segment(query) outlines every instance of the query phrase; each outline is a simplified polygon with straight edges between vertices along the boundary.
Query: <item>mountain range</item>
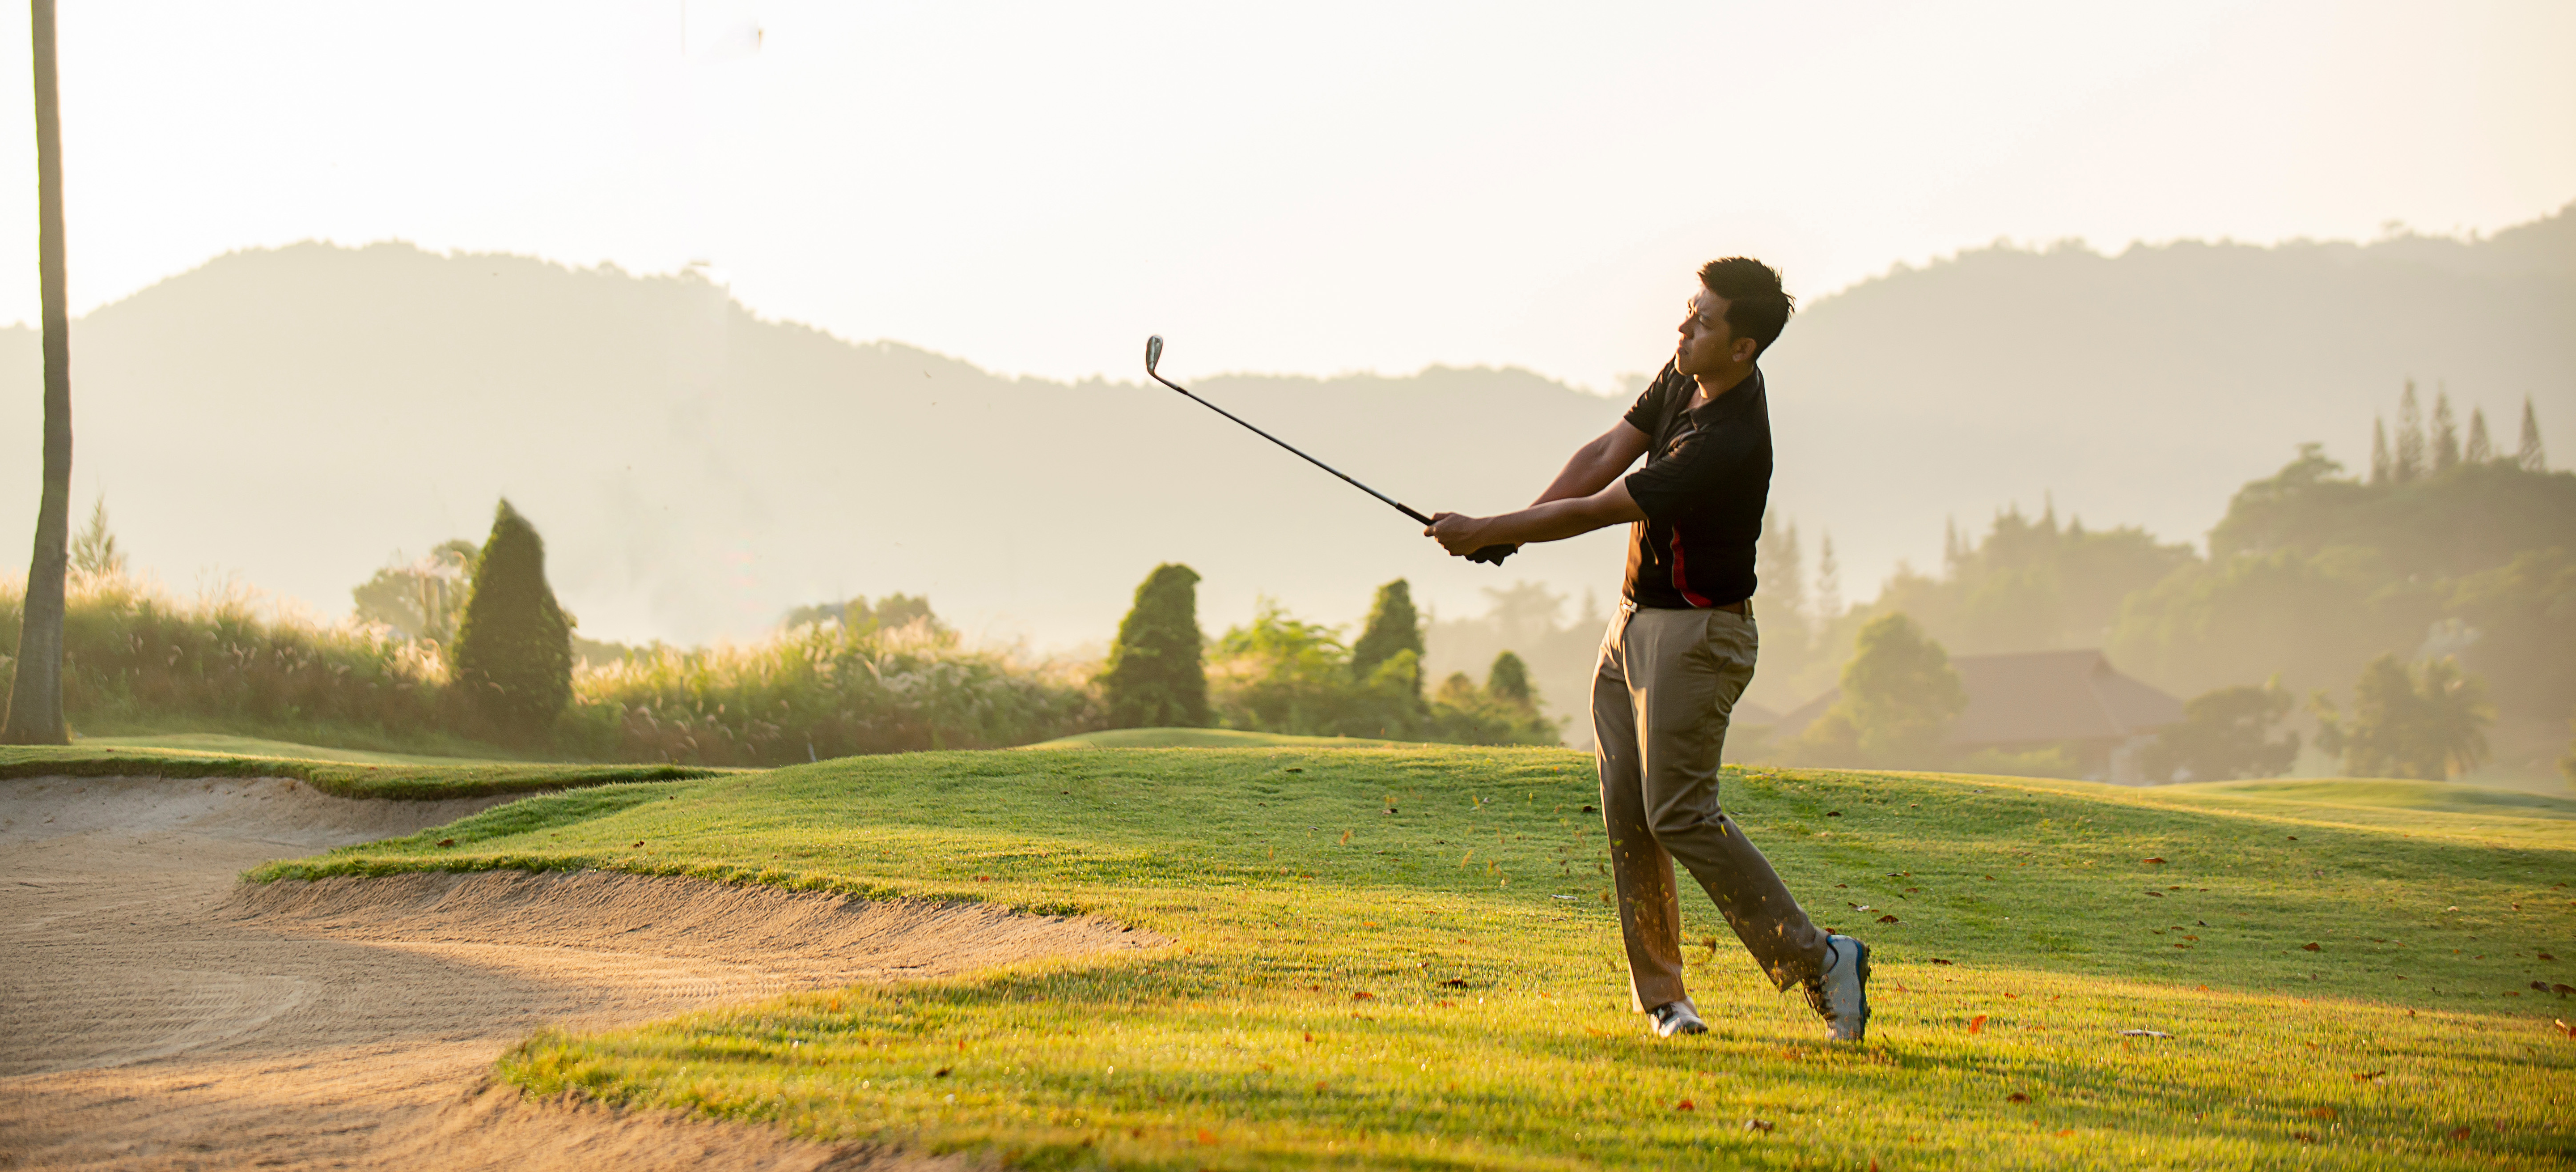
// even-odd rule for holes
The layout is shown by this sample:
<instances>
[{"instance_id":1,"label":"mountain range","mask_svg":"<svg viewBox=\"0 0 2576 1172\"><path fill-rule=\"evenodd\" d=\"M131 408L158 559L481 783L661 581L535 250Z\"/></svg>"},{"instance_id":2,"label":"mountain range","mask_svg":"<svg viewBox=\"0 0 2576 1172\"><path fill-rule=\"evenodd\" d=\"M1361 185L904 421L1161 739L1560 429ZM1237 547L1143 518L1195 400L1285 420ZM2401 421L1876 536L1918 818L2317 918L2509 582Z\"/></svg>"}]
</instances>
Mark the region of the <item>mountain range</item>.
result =
<instances>
[{"instance_id":1,"label":"mountain range","mask_svg":"<svg viewBox=\"0 0 2576 1172\"><path fill-rule=\"evenodd\" d=\"M73 329L76 512L101 496L133 562L182 589L231 578L335 616L374 568L452 537L480 538L501 496L540 525L556 589L590 638L690 642L757 636L794 605L898 591L922 595L967 632L1067 649L1104 642L1148 569L1175 560L1201 571L1201 621L1213 632L1245 619L1261 594L1312 620L1355 620L1378 583L1402 576L1437 614L1480 613L1486 588L1526 581L1607 604L1616 593L1624 538L1612 532L1525 552L1498 570L1445 558L1397 514L1148 381L1014 379L894 341L857 341L758 315L701 276L571 268L525 257L307 243L231 253L83 316ZM2368 243L2135 245L2119 253L1999 245L1874 278L1807 304L1766 359L1778 456L1773 508L1836 546L1845 596L1861 596L1900 558L1936 565L1946 520L1972 524L2016 502L2196 540L2239 485L2283 465L2308 440L2355 464L2409 377L2485 415L2508 447L2526 395L2564 453L2576 434L2576 217L2567 212L2476 240L2404 236ZM1524 504L1574 446L1612 424L1626 404L1520 370L1433 368L1401 376L1223 374L1224 358L1171 338L1163 372L1418 509L1492 512ZM35 332L0 328L0 503L0 551L27 549L37 492L40 356Z\"/></svg>"}]
</instances>

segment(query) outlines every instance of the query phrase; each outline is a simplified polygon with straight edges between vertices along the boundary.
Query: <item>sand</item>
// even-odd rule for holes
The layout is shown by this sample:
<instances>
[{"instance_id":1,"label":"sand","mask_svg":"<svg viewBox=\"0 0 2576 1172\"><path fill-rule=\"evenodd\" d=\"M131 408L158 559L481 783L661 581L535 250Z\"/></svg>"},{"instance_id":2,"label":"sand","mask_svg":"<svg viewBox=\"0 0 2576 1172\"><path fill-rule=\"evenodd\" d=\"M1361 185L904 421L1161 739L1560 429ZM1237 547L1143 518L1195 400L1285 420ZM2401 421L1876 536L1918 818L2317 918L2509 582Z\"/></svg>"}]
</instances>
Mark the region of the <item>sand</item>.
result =
<instances>
[{"instance_id":1,"label":"sand","mask_svg":"<svg viewBox=\"0 0 2576 1172\"><path fill-rule=\"evenodd\" d=\"M495 1057L537 1027L602 1028L785 991L953 973L1028 958L1156 946L1161 942L1098 920L1011 915L978 905L883 903L606 872L446 874L247 885L236 876L255 863L438 825L508 799L407 802L343 800L290 780L52 779L0 781L0 1168L750 1169L923 1168L949 1165L889 1150L803 1143L763 1129L585 1104L529 1102L488 1078Z\"/></svg>"}]
</instances>

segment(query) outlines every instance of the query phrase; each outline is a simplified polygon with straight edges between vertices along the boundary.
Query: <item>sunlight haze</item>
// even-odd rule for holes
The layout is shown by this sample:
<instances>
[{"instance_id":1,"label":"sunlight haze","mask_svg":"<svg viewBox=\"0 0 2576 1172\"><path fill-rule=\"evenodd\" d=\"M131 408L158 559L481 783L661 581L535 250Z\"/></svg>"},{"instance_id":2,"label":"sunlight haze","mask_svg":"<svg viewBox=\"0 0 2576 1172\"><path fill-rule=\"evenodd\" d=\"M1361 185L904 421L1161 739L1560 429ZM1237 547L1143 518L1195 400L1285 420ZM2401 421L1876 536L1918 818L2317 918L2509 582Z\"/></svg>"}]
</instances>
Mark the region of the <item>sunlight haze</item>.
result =
<instances>
[{"instance_id":1,"label":"sunlight haze","mask_svg":"<svg viewBox=\"0 0 2576 1172\"><path fill-rule=\"evenodd\" d=\"M2576 9L2562 4L1748 5L1156 6L701 3L686 4L74 4L61 16L73 311L80 314L238 247L390 240L666 273L700 261L753 310L858 340L895 339L1011 374L1131 377L1143 335L1164 332L1204 370L1407 373L1429 363L1517 365L1603 392L1661 363L1691 266L1715 254L1750 253L1777 263L1804 297L1987 241L2080 238L2111 252L2135 240L2373 238L2392 220L2440 233L2499 228L2554 209L2576 193ZM33 224L31 150L0 151L0 223ZM24 55L0 55L0 125L27 126ZM33 275L33 232L0 233L0 271ZM0 291L0 320L34 318L33 280Z\"/></svg>"}]
</instances>

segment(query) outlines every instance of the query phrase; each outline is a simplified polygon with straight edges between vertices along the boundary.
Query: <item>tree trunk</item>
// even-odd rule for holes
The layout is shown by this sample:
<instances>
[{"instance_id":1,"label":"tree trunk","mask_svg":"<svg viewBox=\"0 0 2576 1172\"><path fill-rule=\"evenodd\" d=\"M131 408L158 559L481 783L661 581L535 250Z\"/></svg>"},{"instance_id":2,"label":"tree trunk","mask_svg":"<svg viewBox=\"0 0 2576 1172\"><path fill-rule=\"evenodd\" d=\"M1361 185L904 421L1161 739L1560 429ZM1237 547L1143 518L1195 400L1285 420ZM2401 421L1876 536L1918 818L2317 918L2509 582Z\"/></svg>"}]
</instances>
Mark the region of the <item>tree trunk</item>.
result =
<instances>
[{"instance_id":1,"label":"tree trunk","mask_svg":"<svg viewBox=\"0 0 2576 1172\"><path fill-rule=\"evenodd\" d=\"M62 687L63 641L71 450L64 212L55 45L55 0L30 0L40 205L40 268L44 385L42 494L24 602L21 633L2 742L13 744L68 744Z\"/></svg>"}]
</instances>

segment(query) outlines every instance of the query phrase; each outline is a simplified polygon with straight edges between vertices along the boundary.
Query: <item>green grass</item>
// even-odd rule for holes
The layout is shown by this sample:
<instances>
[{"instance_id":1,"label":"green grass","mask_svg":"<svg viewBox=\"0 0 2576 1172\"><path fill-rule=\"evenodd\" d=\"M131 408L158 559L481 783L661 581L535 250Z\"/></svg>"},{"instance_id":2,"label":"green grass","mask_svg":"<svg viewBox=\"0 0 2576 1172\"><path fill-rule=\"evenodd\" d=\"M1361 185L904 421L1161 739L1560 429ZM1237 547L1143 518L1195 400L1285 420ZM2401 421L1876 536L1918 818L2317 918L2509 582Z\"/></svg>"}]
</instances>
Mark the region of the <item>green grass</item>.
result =
<instances>
[{"instance_id":1,"label":"green grass","mask_svg":"<svg viewBox=\"0 0 2576 1172\"><path fill-rule=\"evenodd\" d=\"M1230 748L1285 747L1321 748L1338 747L1387 747L1399 742L1375 739L1302 735L1199 728L1160 727L1108 730L1063 737L1030 745L1025 748Z\"/></svg>"},{"instance_id":2,"label":"green grass","mask_svg":"<svg viewBox=\"0 0 2576 1172\"><path fill-rule=\"evenodd\" d=\"M358 764L458 766L502 763L503 759L375 751L364 749L313 745L256 737L217 733L170 733L147 735L82 737L74 742L80 748L153 749L185 754L205 754Z\"/></svg>"},{"instance_id":3,"label":"green grass","mask_svg":"<svg viewBox=\"0 0 2576 1172\"><path fill-rule=\"evenodd\" d=\"M919 754L533 797L430 832L262 868L257 879L433 869L594 867L1106 915L1169 936L1170 948L1107 959L1035 963L963 978L788 996L601 1034L540 1033L504 1056L501 1074L522 1087L779 1126L795 1134L985 1152L1013 1166L1166 1168L2021 1167L2546 1168L2576 1157L2576 1044L2549 1023L2576 1007L2527 986L2576 969L2576 826L2498 809L2462 813L1996 778L1777 770L1729 771L1727 802L1818 918L1874 943L1876 1020L1866 1046L1831 1048L1802 1002L1772 994L1699 894L1685 897L1692 989L1714 1032L1659 1042L1629 1013L1589 760L1570 751L1406 747L1374 750L1189 749Z\"/></svg>"},{"instance_id":4,"label":"green grass","mask_svg":"<svg viewBox=\"0 0 2576 1172\"><path fill-rule=\"evenodd\" d=\"M2319 805L2465 813L2493 812L2523 817L2576 818L2576 799L2513 789L2492 788L2448 782L2388 779L2328 779L2198 783L2168 787L2159 792L2220 797L2245 797Z\"/></svg>"},{"instance_id":5,"label":"green grass","mask_svg":"<svg viewBox=\"0 0 2576 1172\"><path fill-rule=\"evenodd\" d=\"M305 781L323 791L349 797L422 800L533 792L577 787L715 776L729 771L664 765L577 765L383 754L210 734L182 734L150 737L84 738L69 746L0 746L0 780L44 776L143 776L181 778L282 777Z\"/></svg>"}]
</instances>

